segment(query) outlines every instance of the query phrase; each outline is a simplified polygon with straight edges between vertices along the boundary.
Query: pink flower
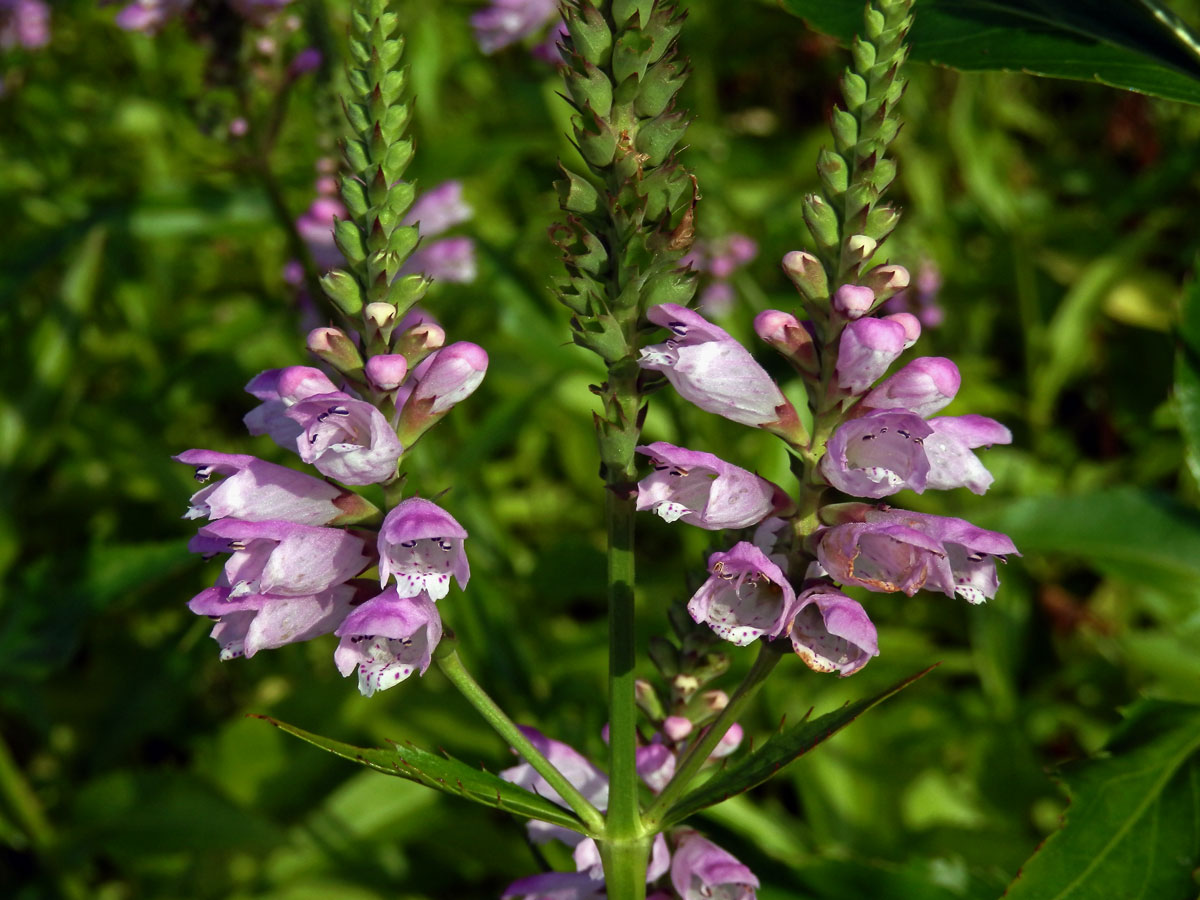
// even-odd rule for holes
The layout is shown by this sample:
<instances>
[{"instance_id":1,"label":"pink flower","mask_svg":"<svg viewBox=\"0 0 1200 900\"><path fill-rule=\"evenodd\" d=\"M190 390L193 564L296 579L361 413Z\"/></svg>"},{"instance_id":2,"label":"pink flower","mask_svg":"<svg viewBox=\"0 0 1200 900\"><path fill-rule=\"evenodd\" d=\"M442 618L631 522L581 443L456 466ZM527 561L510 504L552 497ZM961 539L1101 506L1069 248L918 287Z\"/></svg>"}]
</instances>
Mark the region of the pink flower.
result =
<instances>
[{"instance_id":1,"label":"pink flower","mask_svg":"<svg viewBox=\"0 0 1200 900\"><path fill-rule=\"evenodd\" d=\"M358 667L360 693L368 697L378 690L385 690L403 681L416 671L423 675L432 661L432 653L442 637L442 624L435 604L423 593L410 597L399 597L394 586L354 609L335 632L341 639L334 655L335 663L343 676L347 676Z\"/></svg>"},{"instance_id":2,"label":"pink flower","mask_svg":"<svg viewBox=\"0 0 1200 900\"><path fill-rule=\"evenodd\" d=\"M745 646L761 636L778 637L786 627L795 599L794 591L779 567L754 545L747 542L738 542L730 551L711 554L708 563L709 577L688 602L688 611L694 621L707 623L718 636L739 646Z\"/></svg>"},{"instance_id":3,"label":"pink flower","mask_svg":"<svg viewBox=\"0 0 1200 900\"><path fill-rule=\"evenodd\" d=\"M250 658L260 650L277 648L290 643L306 640L332 632L350 613L356 590L352 584L340 584L313 595L281 596L266 594L249 594L233 597L231 589L224 587L211 587L194 597L188 605L191 611L217 620L210 635L221 647L220 658L224 661L243 656Z\"/></svg>"},{"instance_id":4,"label":"pink flower","mask_svg":"<svg viewBox=\"0 0 1200 900\"><path fill-rule=\"evenodd\" d=\"M753 900L759 881L747 867L726 851L691 830L684 832L676 847L670 870L671 882L681 900L708 900L719 897L723 900Z\"/></svg>"},{"instance_id":5,"label":"pink flower","mask_svg":"<svg viewBox=\"0 0 1200 900\"><path fill-rule=\"evenodd\" d=\"M467 532L452 516L430 501L414 497L401 502L388 513L381 528L378 539L380 584L385 585L394 574L399 596L406 597L426 593L435 601L447 596L451 575L464 590L471 575L464 547Z\"/></svg>"},{"instance_id":6,"label":"pink flower","mask_svg":"<svg viewBox=\"0 0 1200 900\"><path fill-rule=\"evenodd\" d=\"M796 613L789 632L793 648L809 668L819 672L836 672L844 677L858 671L874 656L879 655L876 629L862 605L827 583L803 590L797 597Z\"/></svg>"},{"instance_id":7,"label":"pink flower","mask_svg":"<svg viewBox=\"0 0 1200 900\"><path fill-rule=\"evenodd\" d=\"M357 494L306 474L246 455L227 454L195 448L175 456L175 460L195 467L195 479L204 484L215 474L225 476L222 480L203 488L191 497L189 510L184 517L190 519L204 517L211 519L232 518L254 522L276 520L314 526L336 525L359 520L376 508Z\"/></svg>"}]
</instances>

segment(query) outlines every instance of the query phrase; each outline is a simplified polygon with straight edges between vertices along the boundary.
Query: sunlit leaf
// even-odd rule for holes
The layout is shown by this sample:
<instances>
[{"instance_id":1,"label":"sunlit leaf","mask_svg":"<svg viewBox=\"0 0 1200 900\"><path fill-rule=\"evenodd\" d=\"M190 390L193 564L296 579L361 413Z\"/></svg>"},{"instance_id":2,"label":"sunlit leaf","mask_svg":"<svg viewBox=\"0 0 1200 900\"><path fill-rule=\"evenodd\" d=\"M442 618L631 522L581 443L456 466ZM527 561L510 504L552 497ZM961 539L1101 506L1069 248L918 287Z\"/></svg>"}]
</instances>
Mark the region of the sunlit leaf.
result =
<instances>
[{"instance_id":1,"label":"sunlit leaf","mask_svg":"<svg viewBox=\"0 0 1200 900\"><path fill-rule=\"evenodd\" d=\"M1200 707L1147 700L1134 708L1105 749L1105 755L1067 768L1062 774L1071 799L1062 828L1050 837L1025 865L1005 895L1010 900L1104 900L1139 897L1185 898L1197 894L1192 872L1200 861Z\"/></svg>"}]
</instances>

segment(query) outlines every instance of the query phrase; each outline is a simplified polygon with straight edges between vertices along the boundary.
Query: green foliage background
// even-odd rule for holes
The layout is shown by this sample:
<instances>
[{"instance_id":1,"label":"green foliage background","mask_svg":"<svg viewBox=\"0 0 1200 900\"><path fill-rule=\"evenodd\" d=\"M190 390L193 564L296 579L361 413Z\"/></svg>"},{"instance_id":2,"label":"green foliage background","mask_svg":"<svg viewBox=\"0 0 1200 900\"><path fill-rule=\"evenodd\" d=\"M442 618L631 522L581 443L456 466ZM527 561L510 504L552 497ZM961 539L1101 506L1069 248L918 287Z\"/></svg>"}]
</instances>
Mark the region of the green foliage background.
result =
<instances>
[{"instance_id":1,"label":"green foliage background","mask_svg":"<svg viewBox=\"0 0 1200 900\"><path fill-rule=\"evenodd\" d=\"M333 153L345 4L308 0L293 5L306 24L288 48L318 43L329 61L287 94L278 140L267 156L227 134L242 98L205 68L206 51L175 26L152 39L119 31L109 10L77 0L56 5L49 48L5 53L0 114L0 305L5 349L0 409L0 701L0 769L11 788L0 802L0 894L24 900L79 890L94 898L487 898L539 866L519 827L499 814L346 765L243 714L265 713L354 744L404 739L498 770L513 758L436 673L367 701L331 665L332 637L225 664L185 601L212 581L215 569L186 553L191 472L168 457L198 446L289 461L279 448L243 433L244 383L264 368L303 363L302 312L280 274L289 250L261 173L267 163L293 216L310 203L316 159ZM910 65L896 196L907 213L886 255L915 269L926 258L942 269L945 325L925 332L919 352L954 357L965 377L950 414L983 413L1010 424L1016 440L985 457L997 481L984 499L963 492L895 498L905 505L1009 530L1025 554L1003 570L1000 596L980 609L934 595L870 597L883 654L850 680L818 676L793 659L774 675L746 732L760 740L779 723L871 694L939 659L940 668L763 787L696 820L762 877L761 898L995 898L1066 808L1046 769L1097 751L1138 697L1200 703L1200 523L1195 462L1195 302L1183 335L1179 405L1171 399L1183 286L1197 251L1200 115L1194 107L1092 85ZM424 186L459 177L471 204L481 272L473 285L436 285L429 305L452 337L484 344L493 362L486 383L413 453L410 478L428 495L450 488L446 502L471 533L472 586L440 607L477 676L517 719L599 756L606 654L601 506L587 385L601 376L591 357L569 344L564 314L547 289L559 266L545 231L557 216L555 158L571 156L555 73L519 48L481 56L466 21L478 3L402 0L416 102L417 158L410 172ZM759 258L734 278L739 302L721 324L749 343L754 312L797 305L777 260L805 243L799 199L817 184L813 166L845 53L777 8L695 1L682 40L695 68L683 95L695 115L684 157L701 184L700 235L744 232L760 243ZM643 636L666 630L666 607L689 597L713 536L646 518L641 593ZM787 484L787 463L775 441L662 396L655 398L646 437L710 450ZM269 90L260 82L243 99L258 124L273 115Z\"/></svg>"}]
</instances>

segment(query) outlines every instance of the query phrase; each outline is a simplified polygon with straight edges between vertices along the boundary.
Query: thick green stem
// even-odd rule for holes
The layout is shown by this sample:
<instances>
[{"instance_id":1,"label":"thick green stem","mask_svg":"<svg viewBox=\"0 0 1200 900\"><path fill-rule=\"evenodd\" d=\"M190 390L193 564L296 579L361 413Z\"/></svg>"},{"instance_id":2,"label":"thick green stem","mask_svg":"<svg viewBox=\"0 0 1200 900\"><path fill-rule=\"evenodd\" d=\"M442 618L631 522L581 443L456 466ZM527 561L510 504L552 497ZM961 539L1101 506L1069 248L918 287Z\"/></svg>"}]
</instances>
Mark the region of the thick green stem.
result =
<instances>
[{"instance_id":1,"label":"thick green stem","mask_svg":"<svg viewBox=\"0 0 1200 900\"><path fill-rule=\"evenodd\" d=\"M641 836L636 765L636 727L635 678L636 638L634 584L635 568L633 547L634 533L634 499L618 496L609 490L606 505L609 538L608 577L610 640L609 672L610 730L610 787L607 831L614 839L621 840Z\"/></svg>"},{"instance_id":2,"label":"thick green stem","mask_svg":"<svg viewBox=\"0 0 1200 900\"><path fill-rule=\"evenodd\" d=\"M688 747L678 764L674 776L642 816L646 829L654 830L674 803L682 796L729 728L733 724L786 651L785 641L764 641L760 643L759 654L752 667L734 693L726 706L698 740Z\"/></svg>"},{"instance_id":3,"label":"thick green stem","mask_svg":"<svg viewBox=\"0 0 1200 900\"><path fill-rule=\"evenodd\" d=\"M611 900L643 900L646 896L646 872L653 836L648 834L639 837L625 840L606 840L598 844L605 873L606 896Z\"/></svg>"},{"instance_id":4,"label":"thick green stem","mask_svg":"<svg viewBox=\"0 0 1200 900\"><path fill-rule=\"evenodd\" d=\"M466 670L456 650L437 658L438 666L442 672L497 733L513 747L557 792L587 827L593 837L604 833L604 819L600 812L546 758L529 740Z\"/></svg>"}]
</instances>

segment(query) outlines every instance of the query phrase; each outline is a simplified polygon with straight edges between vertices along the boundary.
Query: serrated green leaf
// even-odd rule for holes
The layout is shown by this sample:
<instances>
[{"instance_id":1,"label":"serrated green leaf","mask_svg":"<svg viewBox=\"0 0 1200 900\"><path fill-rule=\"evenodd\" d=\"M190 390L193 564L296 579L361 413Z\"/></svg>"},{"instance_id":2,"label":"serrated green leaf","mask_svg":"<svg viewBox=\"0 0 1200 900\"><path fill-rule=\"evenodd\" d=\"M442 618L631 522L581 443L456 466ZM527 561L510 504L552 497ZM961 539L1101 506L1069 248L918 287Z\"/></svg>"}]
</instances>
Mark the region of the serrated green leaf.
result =
<instances>
[{"instance_id":1,"label":"serrated green leaf","mask_svg":"<svg viewBox=\"0 0 1200 900\"><path fill-rule=\"evenodd\" d=\"M1196 34L1156 0L923 0L917 7L909 40L912 59L964 70L1014 70L1042 76L1088 81L1200 105L1200 54ZM810 23L813 28L846 40L862 29L862 4L853 0L782 0L782 7Z\"/></svg>"},{"instance_id":2,"label":"serrated green leaf","mask_svg":"<svg viewBox=\"0 0 1200 900\"><path fill-rule=\"evenodd\" d=\"M584 825L568 810L544 798L512 784L485 770L474 768L458 760L426 751L407 743L394 745L390 748L360 748L315 734L267 716L255 716L311 744L343 758L387 774L423 784L429 787L514 814L543 821L582 833L587 833Z\"/></svg>"},{"instance_id":3,"label":"serrated green leaf","mask_svg":"<svg viewBox=\"0 0 1200 900\"><path fill-rule=\"evenodd\" d=\"M1184 296L1176 355L1174 395L1178 413L1180 429L1187 445L1187 462L1194 479L1200 482L1200 280L1193 278Z\"/></svg>"},{"instance_id":4,"label":"serrated green leaf","mask_svg":"<svg viewBox=\"0 0 1200 900\"><path fill-rule=\"evenodd\" d=\"M679 823L694 813L746 791L766 781L796 759L832 736L863 713L921 678L936 666L930 667L903 680L872 697L857 701L813 720L806 720L787 730L773 736L737 763L725 769L685 796L665 813L662 824L664 828Z\"/></svg>"},{"instance_id":5,"label":"serrated green leaf","mask_svg":"<svg viewBox=\"0 0 1200 900\"><path fill-rule=\"evenodd\" d=\"M1046 840L1021 871L1005 895L1008 900L1105 900L1140 897L1183 898L1196 896L1197 887L1191 873L1200 863L1200 707L1159 701L1145 701L1135 706L1105 749L1105 755L1068 767L1062 774L1071 799L1062 828Z\"/></svg>"}]
</instances>

